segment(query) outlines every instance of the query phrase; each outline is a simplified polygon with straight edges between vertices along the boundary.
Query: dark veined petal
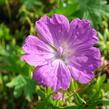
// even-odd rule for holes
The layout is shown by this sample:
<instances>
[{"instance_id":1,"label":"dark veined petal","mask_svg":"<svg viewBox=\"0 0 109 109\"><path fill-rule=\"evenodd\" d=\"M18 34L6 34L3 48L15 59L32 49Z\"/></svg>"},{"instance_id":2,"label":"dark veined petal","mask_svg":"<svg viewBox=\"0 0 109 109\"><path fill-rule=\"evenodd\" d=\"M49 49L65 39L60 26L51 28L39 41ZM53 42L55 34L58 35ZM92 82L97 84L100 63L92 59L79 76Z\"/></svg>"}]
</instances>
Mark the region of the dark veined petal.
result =
<instances>
[{"instance_id":1,"label":"dark veined petal","mask_svg":"<svg viewBox=\"0 0 109 109\"><path fill-rule=\"evenodd\" d=\"M48 87L48 86L53 88L55 91L56 87L57 81L56 73L58 73L53 70L57 68L53 68L55 67L50 64L47 64L42 66L37 66L34 71L33 74L33 79L35 80L40 84L46 87Z\"/></svg>"},{"instance_id":2,"label":"dark veined petal","mask_svg":"<svg viewBox=\"0 0 109 109\"><path fill-rule=\"evenodd\" d=\"M57 91L59 89L63 89L64 91L67 87L68 89L68 87L70 83L70 76L71 78L69 70L67 68L64 63L60 60L56 60L51 64L49 64L37 67L34 72L33 75L33 79L37 81L38 83L43 85L47 87L48 86L52 87L54 91Z\"/></svg>"},{"instance_id":3,"label":"dark veined petal","mask_svg":"<svg viewBox=\"0 0 109 109\"><path fill-rule=\"evenodd\" d=\"M69 36L70 34L69 41L73 48L75 48L75 47L79 49L80 49L93 46L98 40L98 38L96 36L96 31L95 30L91 28L90 23L88 20L84 20L77 19L73 20L70 24L70 29Z\"/></svg>"},{"instance_id":4,"label":"dark veined petal","mask_svg":"<svg viewBox=\"0 0 109 109\"><path fill-rule=\"evenodd\" d=\"M40 57L42 56L29 54L24 54L21 58L22 61L24 61L29 64L33 66L42 65L49 63L45 60L45 58Z\"/></svg>"},{"instance_id":5,"label":"dark veined petal","mask_svg":"<svg viewBox=\"0 0 109 109\"><path fill-rule=\"evenodd\" d=\"M92 71L93 71L99 67L100 67L101 62L100 57L100 53L99 49L95 48L96 47L92 47L86 50L85 48L85 50L83 49L84 50L80 49L82 50L77 52L79 53L75 54L75 56L73 56L70 58L69 59L69 64L77 68L78 69L82 70L82 71L86 70L87 72Z\"/></svg>"},{"instance_id":6,"label":"dark veined petal","mask_svg":"<svg viewBox=\"0 0 109 109\"><path fill-rule=\"evenodd\" d=\"M96 36L96 31L90 27L90 25L89 21L85 20L76 19L74 20L70 23L70 32L69 43L71 47L74 52L72 56L68 57L68 61L70 66L70 71L73 78L81 83L85 84L89 82L90 82L90 80L94 77L92 72L100 66L100 52L97 48L93 47L92 47L98 40ZM71 40L72 38L72 42Z\"/></svg>"},{"instance_id":7,"label":"dark veined petal","mask_svg":"<svg viewBox=\"0 0 109 109\"><path fill-rule=\"evenodd\" d=\"M87 84L88 83L93 79L94 75L92 72L88 72L82 71L78 69L74 68L76 67L70 66L69 65L69 69L71 73L72 77L80 83L83 84Z\"/></svg>"},{"instance_id":8,"label":"dark veined petal","mask_svg":"<svg viewBox=\"0 0 109 109\"><path fill-rule=\"evenodd\" d=\"M49 46L39 39L37 37L33 36L28 36L26 39L24 44L23 45L23 49L25 54L21 57L21 61L22 60L28 63L29 64L33 65L34 66L46 64L48 60L52 58L54 55L52 52L52 50Z\"/></svg>"},{"instance_id":9,"label":"dark veined petal","mask_svg":"<svg viewBox=\"0 0 109 109\"><path fill-rule=\"evenodd\" d=\"M66 65L65 65L63 61L59 60L58 60L53 63L57 65L57 70L56 68L57 72L57 84L56 88L59 89L61 89L66 90L68 87L70 83L71 76L69 70Z\"/></svg>"},{"instance_id":10,"label":"dark veined petal","mask_svg":"<svg viewBox=\"0 0 109 109\"><path fill-rule=\"evenodd\" d=\"M41 20L36 21L36 30L39 34L40 38L44 41L54 46L59 47L59 46L63 40L64 40L68 37L69 27L70 29L69 22L65 16L57 14L53 14L55 15L51 18L47 17L49 16L44 16L39 19Z\"/></svg>"},{"instance_id":11,"label":"dark veined petal","mask_svg":"<svg viewBox=\"0 0 109 109\"><path fill-rule=\"evenodd\" d=\"M101 64L100 57L100 53L99 49L95 48L96 47L91 47L91 48L81 52L82 53L78 53L78 55L76 55L69 59L70 60L69 67L70 65L69 69L70 67L70 72L73 78L79 82L85 84L89 82L90 82L90 81L94 76L94 74L92 72L99 67L100 67L100 62Z\"/></svg>"}]
</instances>

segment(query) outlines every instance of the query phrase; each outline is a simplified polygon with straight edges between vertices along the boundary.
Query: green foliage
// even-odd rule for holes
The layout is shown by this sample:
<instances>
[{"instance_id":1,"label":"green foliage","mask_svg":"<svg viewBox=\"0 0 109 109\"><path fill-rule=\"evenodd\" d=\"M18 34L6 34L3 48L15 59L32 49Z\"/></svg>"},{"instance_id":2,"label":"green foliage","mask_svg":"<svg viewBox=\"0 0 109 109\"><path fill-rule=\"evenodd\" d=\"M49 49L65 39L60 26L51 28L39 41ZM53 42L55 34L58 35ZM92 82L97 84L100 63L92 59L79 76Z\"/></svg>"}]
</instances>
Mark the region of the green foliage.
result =
<instances>
[{"instance_id":1,"label":"green foliage","mask_svg":"<svg viewBox=\"0 0 109 109\"><path fill-rule=\"evenodd\" d=\"M104 83L106 79L106 75L102 75L100 76L99 74L99 77L93 80L92 83L86 86L87 85L79 85L76 81L72 81L72 82L69 89L66 91L61 93L65 94L64 95L64 97L62 101L58 100L53 100L52 97L52 91L49 89L45 90L43 88L43 90L41 89L37 90L38 95L42 98L41 99L37 104L36 109L42 109L40 108L47 109L55 109L57 107L64 109L73 109L71 108L78 109L96 109L96 106L102 105L106 106L109 105L109 95L108 97L109 90L108 86L109 84L107 84ZM63 103L65 102L66 104ZM105 84L105 86L103 85Z\"/></svg>"},{"instance_id":2,"label":"green foliage","mask_svg":"<svg viewBox=\"0 0 109 109\"><path fill-rule=\"evenodd\" d=\"M22 4L20 8L19 9L18 17L20 17L20 21L24 23L27 23L27 21L30 26L30 32L31 34L34 33L34 25L31 19L33 19L37 18L37 17L42 15L43 13L43 9L44 7L41 1L37 0L34 0L32 3L31 0L20 0L20 1Z\"/></svg>"},{"instance_id":3,"label":"green foliage","mask_svg":"<svg viewBox=\"0 0 109 109\"><path fill-rule=\"evenodd\" d=\"M102 54L105 58L105 59L109 59L109 31L107 26L104 28L102 33L98 32L99 43L98 41L97 45L100 49ZM106 21L105 20L105 22L106 22Z\"/></svg>"},{"instance_id":4,"label":"green foliage","mask_svg":"<svg viewBox=\"0 0 109 109\"><path fill-rule=\"evenodd\" d=\"M21 53L21 49L20 48L16 46L16 48L13 48L15 47L10 45L9 47L9 44L6 48L5 50L3 47L0 47L0 51L3 51L1 52L0 53L0 63L3 63L1 64L0 65L0 69L1 71L16 72L17 74L22 73L26 75L30 74L29 73L30 67L29 69L28 65L23 62L21 62L20 57Z\"/></svg>"},{"instance_id":5,"label":"green foliage","mask_svg":"<svg viewBox=\"0 0 109 109\"><path fill-rule=\"evenodd\" d=\"M76 0L77 3L79 3L79 11L78 9L77 14L79 12L80 13L80 17L83 18L85 18L91 20L91 22L93 25L93 26L97 27L98 24L102 21L102 17L105 16L109 16L109 4L108 6L105 0L84 0L84 2L80 2L79 0Z\"/></svg>"},{"instance_id":6,"label":"green foliage","mask_svg":"<svg viewBox=\"0 0 109 109\"><path fill-rule=\"evenodd\" d=\"M75 13L76 9L77 11L78 5L75 4L77 3L73 0L72 1L68 0L67 1L68 3L65 2L65 0L58 0L56 6L52 11L50 14L52 14L57 13L62 14L72 19L72 17L75 17L71 15L74 13Z\"/></svg>"},{"instance_id":7,"label":"green foliage","mask_svg":"<svg viewBox=\"0 0 109 109\"><path fill-rule=\"evenodd\" d=\"M1 5L5 4L5 0L0 0L0 5Z\"/></svg>"},{"instance_id":8,"label":"green foliage","mask_svg":"<svg viewBox=\"0 0 109 109\"><path fill-rule=\"evenodd\" d=\"M100 76L96 79L92 81L92 83L86 86L78 86L80 87L80 91L78 92L74 91L74 92L73 96L70 97L73 97L73 100L75 104L74 105L65 107L65 109L68 109L66 108L70 109L72 106L72 108L75 107L75 109L96 109L96 106L100 104L101 106L101 104L104 105L109 105L109 97L107 97L106 98L104 89L103 85L106 78L106 75L101 75L103 76ZM79 88L75 87L76 90ZM109 91L105 92L108 93L108 92ZM67 92L70 93L72 92Z\"/></svg>"},{"instance_id":9,"label":"green foliage","mask_svg":"<svg viewBox=\"0 0 109 109\"><path fill-rule=\"evenodd\" d=\"M27 0L23 1L25 0L20 0L22 4L26 7L26 9L30 10L34 10L38 7L39 7L43 5L41 1L39 0L34 0L32 3L31 0Z\"/></svg>"},{"instance_id":10,"label":"green foliage","mask_svg":"<svg viewBox=\"0 0 109 109\"><path fill-rule=\"evenodd\" d=\"M42 90L39 86L39 89L38 87L36 91L40 98L41 99L37 102L36 109L43 109L41 108L46 109L55 109L56 107L56 103L57 105L56 101L53 101L52 96L52 92L51 88L43 89Z\"/></svg>"},{"instance_id":11,"label":"green foliage","mask_svg":"<svg viewBox=\"0 0 109 109\"><path fill-rule=\"evenodd\" d=\"M51 88L46 88L36 83L32 79L32 73L34 69L20 60L20 57L23 53L21 49L21 46L25 38L29 34L36 34L34 26L35 21L45 14L50 15L57 13L63 14L71 20L77 17L82 18L89 19L94 27L96 27L98 31L98 36L99 40L96 46L100 49L101 53L101 57L105 57L106 61L109 62L109 30L108 28L109 6L106 2L106 0L82 0L84 1L76 0L0 0L0 109L8 108L15 109L25 109L23 108L32 109L90 109L103 108L109 105L109 82L108 80L109 74L104 74L105 72L102 67L98 69L94 79L89 84L85 85L80 84L76 81L72 80L69 88L65 91L59 90L63 95L63 100L53 100L53 92Z\"/></svg>"},{"instance_id":12,"label":"green foliage","mask_svg":"<svg viewBox=\"0 0 109 109\"><path fill-rule=\"evenodd\" d=\"M82 0L84 1L76 0L59 0L58 5L56 3L56 8L54 8L53 13L56 12L54 13L58 13L63 14L71 19L73 18L71 17L76 17L88 19L90 20L92 25L95 27L97 27L97 25L101 23L103 16L108 16L109 18L109 4L108 6L105 0Z\"/></svg>"},{"instance_id":13,"label":"green foliage","mask_svg":"<svg viewBox=\"0 0 109 109\"><path fill-rule=\"evenodd\" d=\"M29 78L25 76L21 75L20 75L16 77L15 77L12 81L7 84L7 86L11 88L14 87L14 96L16 97L20 97L18 96L24 95L28 101L31 101L33 97L33 94L35 90L35 82Z\"/></svg>"},{"instance_id":14,"label":"green foliage","mask_svg":"<svg viewBox=\"0 0 109 109\"><path fill-rule=\"evenodd\" d=\"M0 43L4 44L2 43L5 43L2 41L7 40L5 41L9 40L8 41L12 38L11 37L9 34L10 30L9 29L6 25L2 24L0 24Z\"/></svg>"}]
</instances>

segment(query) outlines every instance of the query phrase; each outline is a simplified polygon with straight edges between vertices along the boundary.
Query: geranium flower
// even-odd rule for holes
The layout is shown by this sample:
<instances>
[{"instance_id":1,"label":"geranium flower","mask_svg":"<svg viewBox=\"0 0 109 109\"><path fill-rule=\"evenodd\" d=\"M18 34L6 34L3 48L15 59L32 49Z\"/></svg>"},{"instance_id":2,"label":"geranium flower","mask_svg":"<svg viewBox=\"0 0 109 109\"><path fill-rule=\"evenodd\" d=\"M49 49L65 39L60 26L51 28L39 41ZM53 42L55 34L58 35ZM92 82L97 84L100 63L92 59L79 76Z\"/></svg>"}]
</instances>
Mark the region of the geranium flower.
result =
<instances>
[{"instance_id":1,"label":"geranium flower","mask_svg":"<svg viewBox=\"0 0 109 109\"><path fill-rule=\"evenodd\" d=\"M94 75L93 71L99 67L100 63L100 54L99 49L98 49L92 46L98 41L98 40L96 36L96 32L95 30L91 28L89 21L85 20L75 19L69 23L68 19L64 16L62 15L56 14L51 18L47 17L49 16L44 16L39 19L36 23L36 30L38 34L37 37L32 35L29 35L26 39L24 45L23 43L23 47L24 55L20 58L24 61L31 65L35 66L35 69L33 73L33 79L37 81L38 83L43 85L47 87L48 86L50 86L54 91L58 91L60 89L65 90L69 87L70 81L72 78L76 80L80 83L82 84L86 84L90 82L94 76Z\"/></svg>"}]
</instances>

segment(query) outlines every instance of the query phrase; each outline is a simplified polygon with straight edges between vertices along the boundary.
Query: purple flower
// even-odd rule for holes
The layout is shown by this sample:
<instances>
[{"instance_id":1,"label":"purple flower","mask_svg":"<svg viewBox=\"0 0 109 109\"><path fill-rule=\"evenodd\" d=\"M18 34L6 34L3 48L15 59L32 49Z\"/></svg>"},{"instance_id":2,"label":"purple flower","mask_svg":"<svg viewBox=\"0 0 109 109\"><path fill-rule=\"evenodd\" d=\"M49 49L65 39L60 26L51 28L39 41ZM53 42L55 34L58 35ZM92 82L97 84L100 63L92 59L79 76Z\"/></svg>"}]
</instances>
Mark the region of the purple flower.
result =
<instances>
[{"instance_id":1,"label":"purple flower","mask_svg":"<svg viewBox=\"0 0 109 109\"><path fill-rule=\"evenodd\" d=\"M99 49L98 49L92 46L98 41L98 40L96 36L96 32L95 30L91 28L89 21L85 20L76 19L72 21L69 23L68 19L65 16L56 14L51 18L47 17L49 16L44 16L39 19L36 23L36 30L38 34L37 37L30 35L27 37L23 46L23 49L25 53L21 58L21 59L29 64L34 66L36 67L33 73L33 79L37 81L38 83L43 85L47 87L48 86L52 87L53 91L58 91L59 89L66 90L69 86L71 78L75 79L76 80L81 84L85 84L90 82L94 76L93 71L99 67L100 63L100 54Z\"/></svg>"},{"instance_id":2,"label":"purple flower","mask_svg":"<svg viewBox=\"0 0 109 109\"><path fill-rule=\"evenodd\" d=\"M62 100L63 98L63 94L60 92L57 92L53 93L53 99L56 100Z\"/></svg>"}]
</instances>

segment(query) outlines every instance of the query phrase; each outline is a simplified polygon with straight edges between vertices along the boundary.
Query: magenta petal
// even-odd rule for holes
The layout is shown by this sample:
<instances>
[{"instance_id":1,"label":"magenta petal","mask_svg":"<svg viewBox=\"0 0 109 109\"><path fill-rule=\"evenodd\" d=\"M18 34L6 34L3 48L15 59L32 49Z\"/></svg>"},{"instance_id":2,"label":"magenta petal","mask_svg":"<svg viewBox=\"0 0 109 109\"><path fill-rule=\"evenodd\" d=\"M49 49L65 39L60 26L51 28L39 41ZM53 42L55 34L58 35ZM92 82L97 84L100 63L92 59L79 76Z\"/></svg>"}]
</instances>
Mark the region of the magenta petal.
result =
<instances>
[{"instance_id":1,"label":"magenta petal","mask_svg":"<svg viewBox=\"0 0 109 109\"><path fill-rule=\"evenodd\" d=\"M83 64L85 68L83 68L89 71L93 71L99 67L100 67L101 64L100 55L101 57L99 49L94 47L91 47L90 49L83 51L82 55L85 55L88 59L86 63L83 63Z\"/></svg>"},{"instance_id":2,"label":"magenta petal","mask_svg":"<svg viewBox=\"0 0 109 109\"><path fill-rule=\"evenodd\" d=\"M77 68L78 69L83 71L86 70L87 72L92 71L98 68L99 66L100 68L100 62L101 64L100 57L100 53L99 49L95 48L96 47L92 47L88 49L84 49L78 50L77 55L76 53L74 57L73 55L70 59L69 57L69 61L70 65L71 65Z\"/></svg>"},{"instance_id":3,"label":"magenta petal","mask_svg":"<svg viewBox=\"0 0 109 109\"><path fill-rule=\"evenodd\" d=\"M71 66L69 66L70 72L73 78L79 82L79 83L83 84L87 84L88 83L93 79L94 75L92 72L89 72L81 71Z\"/></svg>"},{"instance_id":4,"label":"magenta petal","mask_svg":"<svg viewBox=\"0 0 109 109\"><path fill-rule=\"evenodd\" d=\"M63 61L58 60L54 62L57 66L56 73L57 71L57 84L56 88L59 89L61 89L66 90L68 87L70 83L71 76L69 70L65 64L64 65Z\"/></svg>"},{"instance_id":5,"label":"magenta petal","mask_svg":"<svg viewBox=\"0 0 109 109\"><path fill-rule=\"evenodd\" d=\"M56 14L51 18L50 18L46 16L41 17L39 21L36 22L36 29L39 34L39 35L43 41L47 42L52 45L57 46L59 46L63 40L65 40L68 36L69 29L70 25L69 27L69 22L65 16Z\"/></svg>"},{"instance_id":6,"label":"magenta petal","mask_svg":"<svg viewBox=\"0 0 109 109\"><path fill-rule=\"evenodd\" d=\"M69 31L70 37L70 41L72 38L72 46L74 47L78 47L79 49L80 46L84 48L85 47L90 47L94 45L98 40L96 36L96 31L95 30L91 28L90 23L88 20L84 20L77 19L73 20L70 24L70 33Z\"/></svg>"},{"instance_id":7,"label":"magenta petal","mask_svg":"<svg viewBox=\"0 0 109 109\"><path fill-rule=\"evenodd\" d=\"M58 60L57 60L51 64L43 65L45 66L40 66L36 68L33 74L33 79L35 80L40 84L45 85L43 86L48 86L52 87L54 91L58 91L56 90L61 89L65 90L67 87L68 89L68 87L70 83L70 73L68 69L66 67L62 61Z\"/></svg>"},{"instance_id":8,"label":"magenta petal","mask_svg":"<svg viewBox=\"0 0 109 109\"><path fill-rule=\"evenodd\" d=\"M24 54L21 58L22 61L24 61L29 64L33 66L42 65L47 64L47 62L44 57L43 59L42 57L38 55L34 55L30 54L32 55L28 54Z\"/></svg>"},{"instance_id":9,"label":"magenta petal","mask_svg":"<svg viewBox=\"0 0 109 109\"><path fill-rule=\"evenodd\" d=\"M47 65L42 66L38 66L37 69L36 67L33 73L33 79L37 81L38 83L47 87L47 86L52 87L55 91L57 82L56 72L53 70L55 69L51 64L47 64Z\"/></svg>"},{"instance_id":10,"label":"magenta petal","mask_svg":"<svg viewBox=\"0 0 109 109\"><path fill-rule=\"evenodd\" d=\"M51 53L51 49L50 46L45 43L35 36L29 35L25 40L25 41L22 48L23 48L24 52L27 53L36 54L41 55L42 54L43 56L44 52L46 54Z\"/></svg>"},{"instance_id":11,"label":"magenta petal","mask_svg":"<svg viewBox=\"0 0 109 109\"><path fill-rule=\"evenodd\" d=\"M78 49L78 53L74 56L68 59L71 61L69 61L70 63L69 65L71 66L69 67L72 77L79 82L85 84L89 82L90 82L90 81L94 76L94 74L92 72L100 66L100 53L98 49L94 47L90 47L92 48L85 49L81 49L80 52Z\"/></svg>"},{"instance_id":12,"label":"magenta petal","mask_svg":"<svg viewBox=\"0 0 109 109\"><path fill-rule=\"evenodd\" d=\"M64 95L60 92L54 92L53 97L54 100L62 100L63 96Z\"/></svg>"},{"instance_id":13,"label":"magenta petal","mask_svg":"<svg viewBox=\"0 0 109 109\"><path fill-rule=\"evenodd\" d=\"M29 64L34 65L32 66L42 65L46 64L48 60L49 60L54 57L54 53L53 55L52 50L49 46L49 45L46 44L42 41L36 37L34 36L28 36L26 39L24 44L23 45L23 49L25 53L21 58L21 60L22 60L28 63Z\"/></svg>"},{"instance_id":14,"label":"magenta petal","mask_svg":"<svg viewBox=\"0 0 109 109\"><path fill-rule=\"evenodd\" d=\"M50 18L48 16L44 16L42 17L37 21L36 22L36 30L40 36L42 40L49 44L53 45L53 40L52 35L48 27L49 21L50 23Z\"/></svg>"}]
</instances>

